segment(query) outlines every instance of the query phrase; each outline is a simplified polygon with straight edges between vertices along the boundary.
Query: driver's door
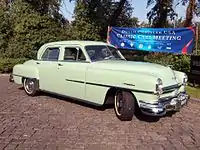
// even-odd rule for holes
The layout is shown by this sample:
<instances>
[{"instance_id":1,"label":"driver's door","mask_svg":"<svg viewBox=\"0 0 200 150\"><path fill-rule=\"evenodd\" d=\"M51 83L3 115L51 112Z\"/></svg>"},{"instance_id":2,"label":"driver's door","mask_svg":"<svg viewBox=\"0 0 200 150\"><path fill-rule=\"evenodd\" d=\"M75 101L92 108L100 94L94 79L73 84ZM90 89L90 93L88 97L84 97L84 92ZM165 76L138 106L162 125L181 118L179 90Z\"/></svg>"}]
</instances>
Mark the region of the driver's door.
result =
<instances>
[{"instance_id":1,"label":"driver's door","mask_svg":"<svg viewBox=\"0 0 200 150\"><path fill-rule=\"evenodd\" d=\"M86 62L86 58L81 49L76 46L66 46L62 48L63 50L63 57L62 61L58 62L58 68L59 80L60 84L59 84L62 96L63 95L81 99L85 99L85 84L86 72L90 63Z\"/></svg>"}]
</instances>

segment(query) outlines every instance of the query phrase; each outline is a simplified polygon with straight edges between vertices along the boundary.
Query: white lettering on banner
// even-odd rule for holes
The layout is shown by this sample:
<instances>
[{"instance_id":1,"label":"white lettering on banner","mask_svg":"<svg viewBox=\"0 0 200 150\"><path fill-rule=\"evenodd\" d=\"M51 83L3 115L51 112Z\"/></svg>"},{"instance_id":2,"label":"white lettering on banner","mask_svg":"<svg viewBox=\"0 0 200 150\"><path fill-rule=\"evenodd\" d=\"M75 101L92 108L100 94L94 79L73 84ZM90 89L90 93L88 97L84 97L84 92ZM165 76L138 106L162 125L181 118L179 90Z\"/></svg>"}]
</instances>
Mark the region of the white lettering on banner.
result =
<instances>
[{"instance_id":1,"label":"white lettering on banner","mask_svg":"<svg viewBox=\"0 0 200 150\"><path fill-rule=\"evenodd\" d=\"M181 40L181 36L179 36L178 35L177 40Z\"/></svg>"},{"instance_id":2,"label":"white lettering on banner","mask_svg":"<svg viewBox=\"0 0 200 150\"><path fill-rule=\"evenodd\" d=\"M153 35L151 34L158 35L164 34L167 35L165 34L170 35L176 35L176 32L173 30L168 31L170 30L158 31L143 30L123 30L122 29L121 34L144 34Z\"/></svg>"},{"instance_id":3,"label":"white lettering on banner","mask_svg":"<svg viewBox=\"0 0 200 150\"><path fill-rule=\"evenodd\" d=\"M164 34L175 35L176 34L175 31L163 31Z\"/></svg>"},{"instance_id":4,"label":"white lettering on banner","mask_svg":"<svg viewBox=\"0 0 200 150\"><path fill-rule=\"evenodd\" d=\"M146 40L159 40L163 41L164 40L168 40L173 41L171 40L178 41L179 41L183 38L180 36L174 36L166 35L168 36L154 35L141 35L131 34L133 35L127 34L123 34L117 33L117 37L120 38L127 38L131 39Z\"/></svg>"},{"instance_id":5,"label":"white lettering on banner","mask_svg":"<svg viewBox=\"0 0 200 150\"><path fill-rule=\"evenodd\" d=\"M124 30L122 30L122 34L126 34L128 33Z\"/></svg>"}]
</instances>

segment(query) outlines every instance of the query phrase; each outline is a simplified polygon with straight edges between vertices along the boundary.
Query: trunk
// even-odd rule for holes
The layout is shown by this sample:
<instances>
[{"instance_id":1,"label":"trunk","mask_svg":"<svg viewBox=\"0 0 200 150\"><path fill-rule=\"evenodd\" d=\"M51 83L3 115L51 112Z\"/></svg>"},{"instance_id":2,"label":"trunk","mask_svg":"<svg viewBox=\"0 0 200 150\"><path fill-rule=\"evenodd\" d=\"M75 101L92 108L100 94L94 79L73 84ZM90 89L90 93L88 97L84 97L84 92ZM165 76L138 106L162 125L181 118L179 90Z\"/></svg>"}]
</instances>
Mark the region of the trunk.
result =
<instances>
[{"instance_id":1,"label":"trunk","mask_svg":"<svg viewBox=\"0 0 200 150\"><path fill-rule=\"evenodd\" d=\"M167 14L168 16L167 11L163 10L160 14L160 17L159 17L157 22L155 23L154 27L157 28L161 28L165 27L167 20Z\"/></svg>"},{"instance_id":2,"label":"trunk","mask_svg":"<svg viewBox=\"0 0 200 150\"><path fill-rule=\"evenodd\" d=\"M189 4L186 11L186 19L184 23L184 27L187 27L192 25L193 14L195 10L195 4L196 4L195 0L190 0L189 3Z\"/></svg>"},{"instance_id":3,"label":"trunk","mask_svg":"<svg viewBox=\"0 0 200 150\"><path fill-rule=\"evenodd\" d=\"M111 26L115 26L117 22L117 20L123 9L124 5L126 1L127 0L120 0L119 4L116 10L114 11L109 20L109 25Z\"/></svg>"},{"instance_id":4,"label":"trunk","mask_svg":"<svg viewBox=\"0 0 200 150\"><path fill-rule=\"evenodd\" d=\"M166 27L167 19L168 16L171 10L171 4L174 2L171 0L159 0L158 2L157 0L157 5L158 9L156 10L158 10L157 15L157 17L158 15L157 20L154 25L155 28L161 28Z\"/></svg>"}]
</instances>

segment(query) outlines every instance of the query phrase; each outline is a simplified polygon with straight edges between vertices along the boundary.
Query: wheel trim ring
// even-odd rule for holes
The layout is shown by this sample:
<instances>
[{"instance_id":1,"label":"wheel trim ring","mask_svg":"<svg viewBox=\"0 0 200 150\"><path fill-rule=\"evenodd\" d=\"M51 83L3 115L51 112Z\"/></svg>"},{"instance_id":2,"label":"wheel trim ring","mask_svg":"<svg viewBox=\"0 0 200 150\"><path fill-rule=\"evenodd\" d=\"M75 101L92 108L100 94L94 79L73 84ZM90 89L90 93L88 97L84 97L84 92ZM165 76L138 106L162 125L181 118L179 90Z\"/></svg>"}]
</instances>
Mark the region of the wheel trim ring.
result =
<instances>
[{"instance_id":1,"label":"wheel trim ring","mask_svg":"<svg viewBox=\"0 0 200 150\"><path fill-rule=\"evenodd\" d=\"M116 112L118 116L120 116L123 114L119 113L119 112L117 104L118 102L119 104L118 99L118 93L120 93L120 91L118 91L115 95L115 102L114 103Z\"/></svg>"},{"instance_id":2,"label":"wheel trim ring","mask_svg":"<svg viewBox=\"0 0 200 150\"><path fill-rule=\"evenodd\" d=\"M24 81L24 88L27 93L30 94L32 93L34 88L33 89L34 85L34 83L31 79L30 81L26 79ZM32 86L31 90L29 86L31 85L30 84L31 83L32 83L31 87Z\"/></svg>"}]
</instances>

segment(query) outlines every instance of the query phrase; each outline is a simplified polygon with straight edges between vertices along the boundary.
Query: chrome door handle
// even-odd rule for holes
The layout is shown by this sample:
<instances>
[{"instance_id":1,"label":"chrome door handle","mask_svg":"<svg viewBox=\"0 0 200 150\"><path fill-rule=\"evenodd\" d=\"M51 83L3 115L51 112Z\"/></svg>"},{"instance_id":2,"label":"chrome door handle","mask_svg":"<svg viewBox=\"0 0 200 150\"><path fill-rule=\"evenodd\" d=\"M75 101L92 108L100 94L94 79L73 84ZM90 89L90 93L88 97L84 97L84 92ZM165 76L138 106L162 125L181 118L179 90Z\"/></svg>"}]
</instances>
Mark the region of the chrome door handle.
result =
<instances>
[{"instance_id":1,"label":"chrome door handle","mask_svg":"<svg viewBox=\"0 0 200 150\"><path fill-rule=\"evenodd\" d=\"M62 66L64 65L59 63L58 66Z\"/></svg>"}]
</instances>

